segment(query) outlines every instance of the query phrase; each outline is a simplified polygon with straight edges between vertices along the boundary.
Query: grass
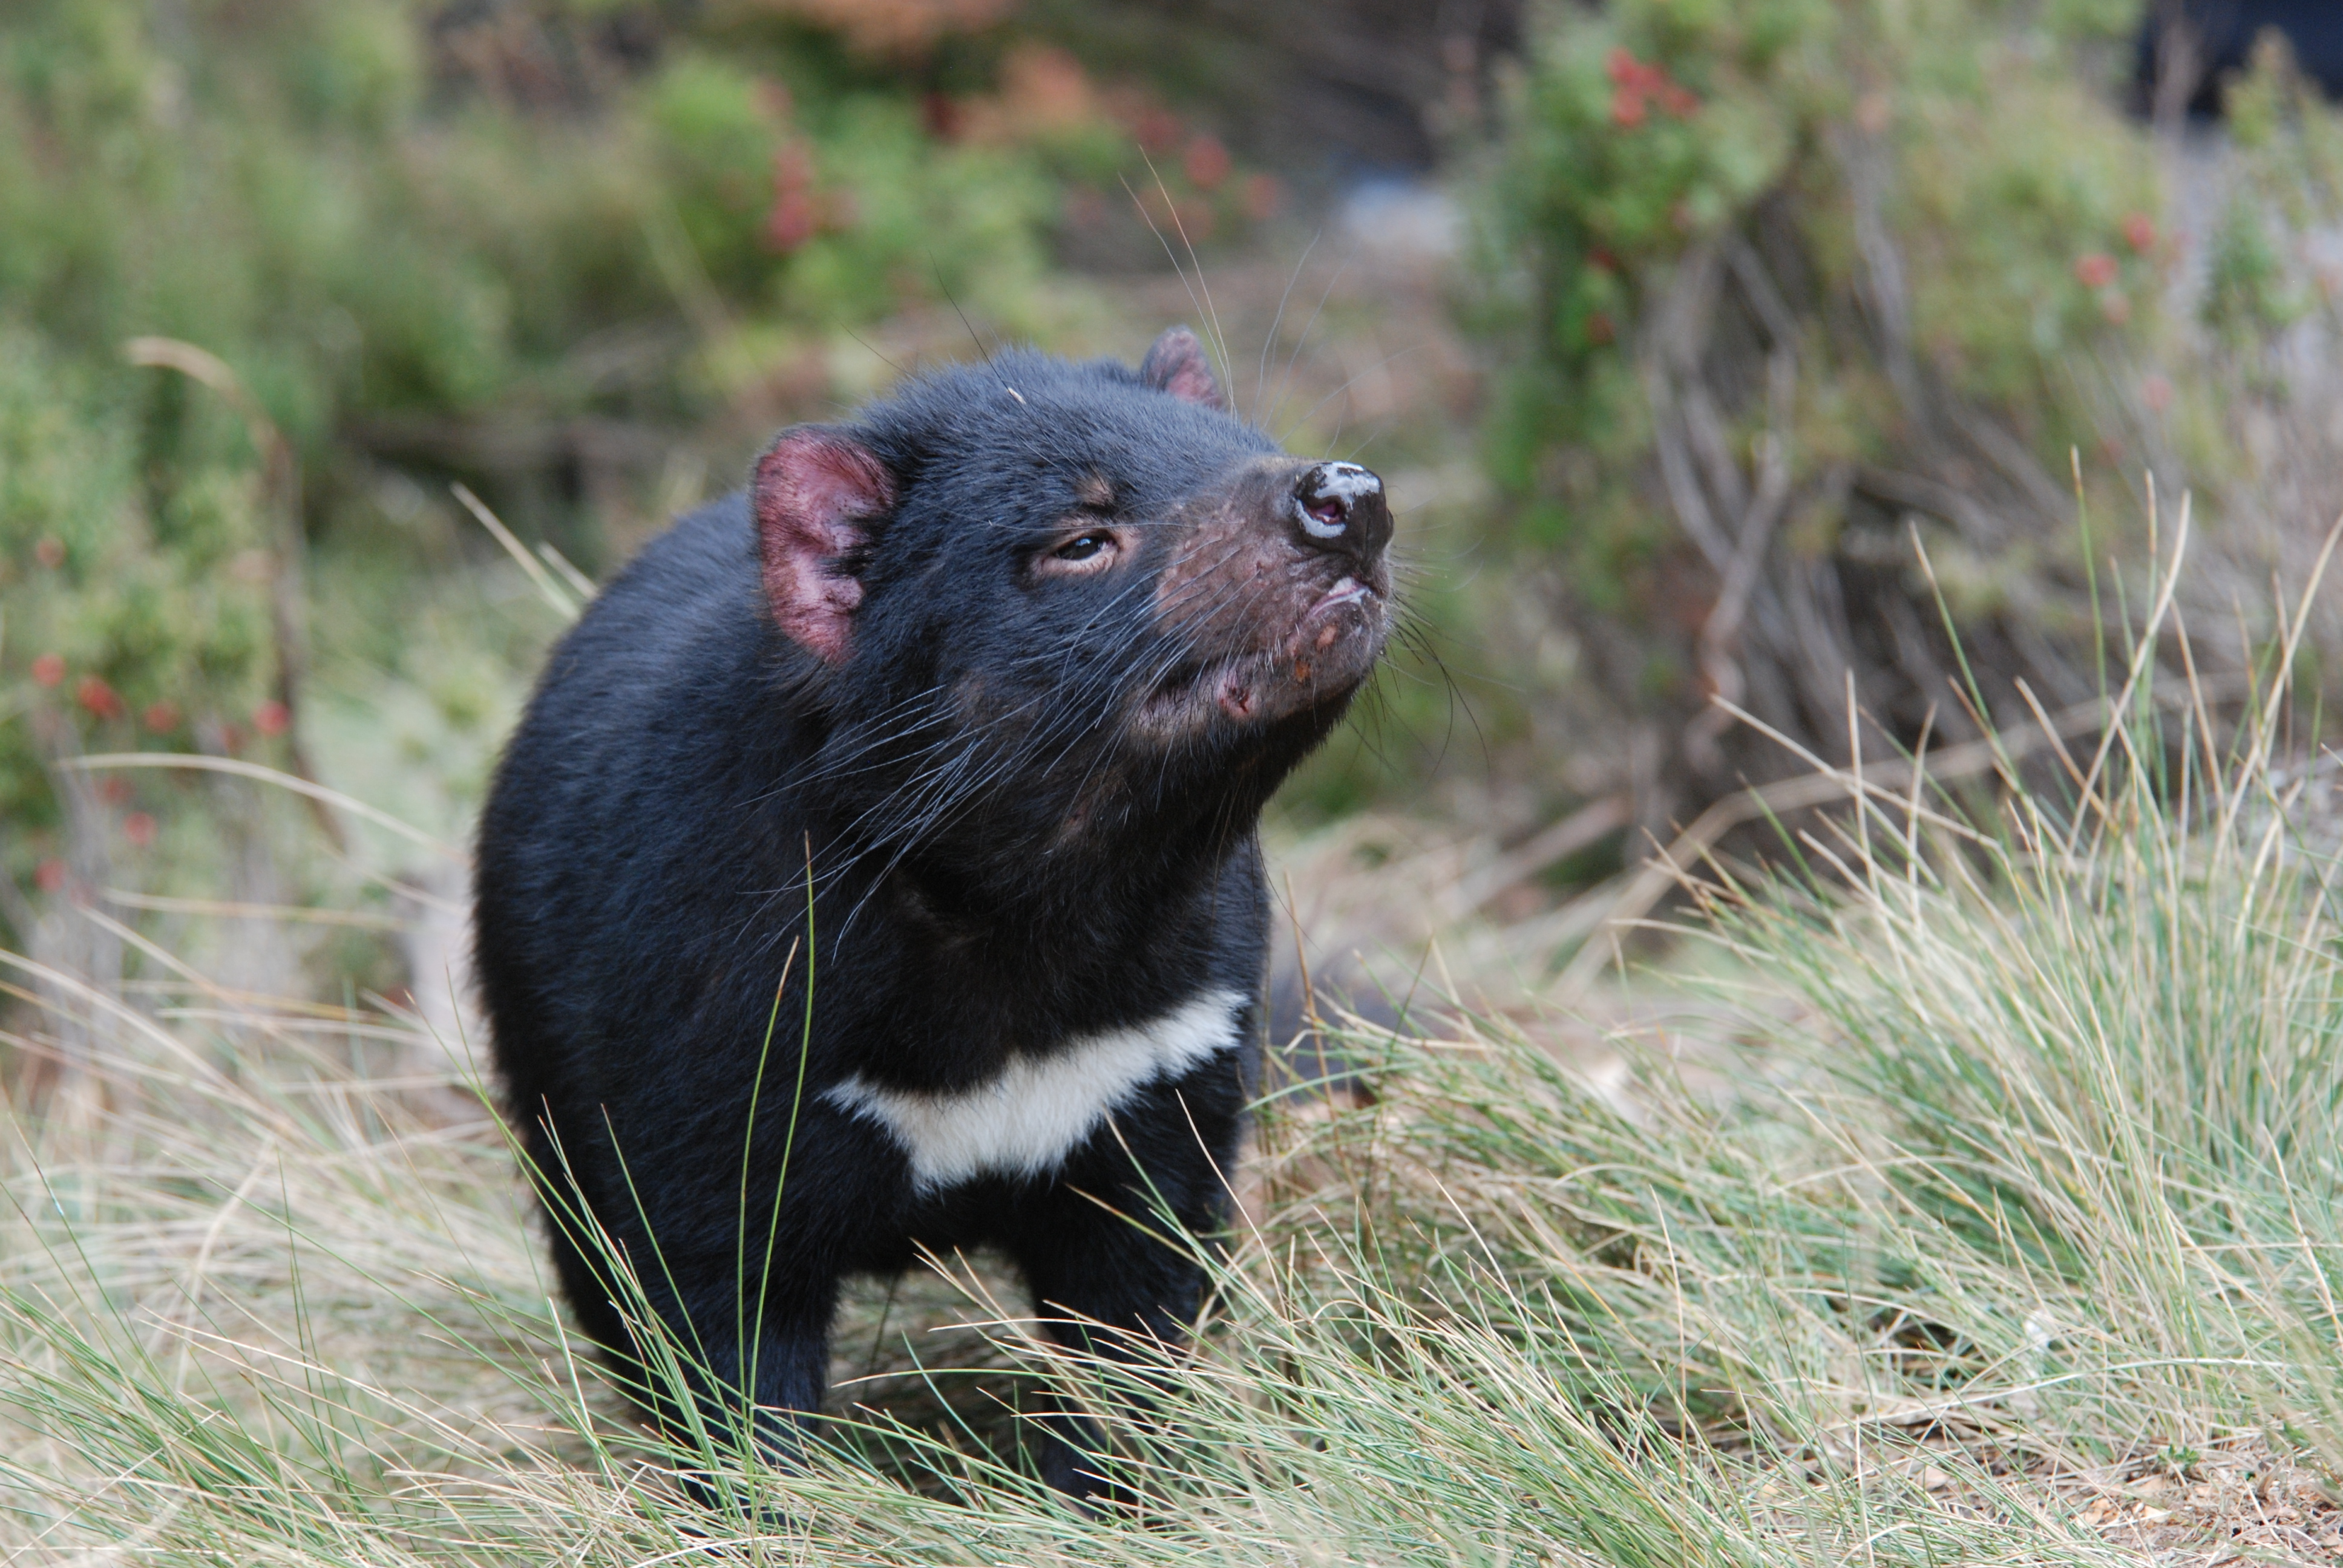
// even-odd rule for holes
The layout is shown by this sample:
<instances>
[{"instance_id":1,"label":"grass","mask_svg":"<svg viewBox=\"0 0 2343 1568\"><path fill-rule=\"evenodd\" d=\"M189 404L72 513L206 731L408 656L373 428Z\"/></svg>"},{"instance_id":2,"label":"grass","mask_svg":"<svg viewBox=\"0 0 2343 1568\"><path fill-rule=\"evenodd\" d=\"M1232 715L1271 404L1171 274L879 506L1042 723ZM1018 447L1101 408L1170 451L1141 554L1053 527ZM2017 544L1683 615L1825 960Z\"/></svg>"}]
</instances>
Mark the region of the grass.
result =
<instances>
[{"instance_id":1,"label":"grass","mask_svg":"<svg viewBox=\"0 0 2343 1568\"><path fill-rule=\"evenodd\" d=\"M2343 1256L2343 916L2335 900L2333 769L2282 747L2283 680L2232 723L2145 699L2143 652L2102 753L2068 755L2066 787L1984 796L1863 789L1859 811L1786 839L1775 871L1711 868L1685 930L1734 960L1701 983L1735 1021L1723 1039L1621 1036L1628 1073L1595 1081L1514 1026L1448 1005L1395 1035L1353 1030L1377 1091L1363 1108L1272 1103L1203 1342L1153 1422L1129 1417L1130 1379L1041 1347L1021 1331L1021 1302L981 1258L860 1293L840 1326L830 1423L802 1472L743 1471L720 1442L679 1455L628 1421L551 1305L507 1140L460 1078L384 1075L413 1026L381 1010L263 1006L180 972L116 1005L59 976L19 975L28 1052L81 1051L35 1113L15 1111L0 1159L0 1539L28 1559L327 1563L705 1561L830 1563L1889 1564L2329 1561L2343 1554L2343 1322L2335 1300ZM1045 1371L1112 1417L1141 1508L1096 1520L1070 1515L1018 1468L1013 1406ZM759 1509L709 1514L674 1487L677 1465L734 1470Z\"/></svg>"}]
</instances>

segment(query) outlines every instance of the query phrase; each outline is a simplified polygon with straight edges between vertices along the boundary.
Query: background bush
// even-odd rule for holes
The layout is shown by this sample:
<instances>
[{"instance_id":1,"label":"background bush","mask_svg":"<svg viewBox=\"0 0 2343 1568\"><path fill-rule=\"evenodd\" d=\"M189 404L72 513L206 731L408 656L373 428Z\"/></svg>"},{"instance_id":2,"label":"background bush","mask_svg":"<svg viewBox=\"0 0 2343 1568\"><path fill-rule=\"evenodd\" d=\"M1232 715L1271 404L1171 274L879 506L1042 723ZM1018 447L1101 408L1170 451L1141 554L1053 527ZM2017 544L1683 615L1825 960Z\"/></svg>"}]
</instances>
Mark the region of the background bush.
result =
<instances>
[{"instance_id":1,"label":"background bush","mask_svg":"<svg viewBox=\"0 0 2343 1568\"><path fill-rule=\"evenodd\" d=\"M2268 572L2303 568L2342 495L2331 460L2333 297L2314 238L2337 216L2333 116L2274 50L2230 90L2238 108L2236 150L2126 116L2128 5L1846 0L1618 0L1598 11L1560 8L1535 40L1484 196L1483 320L1515 347L1486 451L1509 497L1513 544L1545 572L1547 603L1582 633L1586 668L1615 725L1644 735L1652 762L1639 815L1655 826L1794 760L1710 704L1720 696L1829 756L1847 755L1851 698L1875 748L2028 721L2025 688L2052 714L2097 696L2109 548L2150 533L2147 481L2159 483L2167 544L2186 487L2212 560L2190 588L2195 625L2235 627L2250 648L2268 631ZM2200 639L2235 682L2238 636ZM2314 640L2327 659L2338 649L2331 623Z\"/></svg>"}]
</instances>

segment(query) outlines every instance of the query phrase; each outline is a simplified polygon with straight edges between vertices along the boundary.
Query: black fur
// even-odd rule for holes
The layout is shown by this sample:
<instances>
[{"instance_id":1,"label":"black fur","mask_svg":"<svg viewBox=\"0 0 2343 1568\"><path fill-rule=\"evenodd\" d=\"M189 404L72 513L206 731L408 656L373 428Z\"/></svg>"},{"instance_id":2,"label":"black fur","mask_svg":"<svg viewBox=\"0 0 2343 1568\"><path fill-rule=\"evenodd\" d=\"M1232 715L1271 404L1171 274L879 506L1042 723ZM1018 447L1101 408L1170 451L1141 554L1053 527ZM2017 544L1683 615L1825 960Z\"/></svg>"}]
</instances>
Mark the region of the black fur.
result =
<instances>
[{"instance_id":1,"label":"black fur","mask_svg":"<svg viewBox=\"0 0 2343 1568\"><path fill-rule=\"evenodd\" d=\"M1172 369L1070 364L1023 352L922 378L840 430L785 433L751 488L684 518L612 582L555 651L499 769L480 829L476 912L478 973L511 1105L554 1215L552 1252L577 1317L636 1390L649 1386L596 1247L579 1245L580 1209L619 1247L658 1314L714 1375L697 1391L712 1412L748 1383L772 1448L825 1392L828 1332L841 1274L901 1270L919 1248L996 1243L1016 1260L1061 1340L1085 1345L1084 1318L1177 1343L1200 1305L1198 1261L1141 1228L1159 1202L1200 1234L1219 1224L1258 1051L1258 1003L1246 1008L1238 1045L1125 1104L1050 1178L980 1180L922 1196L890 1132L822 1099L848 1076L905 1090L963 1090L1070 1040L1158 1018L1209 989L1259 996L1268 929L1255 817L1282 776L1330 729L1383 643L1387 519L1377 490L1342 549L1310 542L1291 527L1297 462L1195 391L1200 352ZM875 457L890 507L855 518L841 560L774 557L769 474L828 479L837 466L809 440ZM860 585L843 655L829 657L777 622L772 572ZM1317 620L1297 608L1343 570L1370 583L1365 625L1342 620L1330 672L1286 657ZM1077 1494L1099 1485L1078 1463L1087 1428L1067 1419L1043 1448L1044 1474ZM1116 569L1082 575L1079 543L1051 551L1085 517L1127 540ZM679 1426L687 1414L650 1394L653 1413ZM805 951L809 878L817 941Z\"/></svg>"}]
</instances>

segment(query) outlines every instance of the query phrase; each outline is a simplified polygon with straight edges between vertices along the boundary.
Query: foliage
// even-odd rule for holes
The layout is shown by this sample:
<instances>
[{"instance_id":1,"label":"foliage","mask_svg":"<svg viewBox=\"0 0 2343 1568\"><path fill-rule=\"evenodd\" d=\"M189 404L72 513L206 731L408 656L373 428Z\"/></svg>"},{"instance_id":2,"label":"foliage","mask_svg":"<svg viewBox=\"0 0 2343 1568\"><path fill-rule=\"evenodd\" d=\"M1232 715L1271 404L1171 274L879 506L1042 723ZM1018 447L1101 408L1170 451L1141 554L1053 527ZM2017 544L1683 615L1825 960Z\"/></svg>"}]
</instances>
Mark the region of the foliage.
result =
<instances>
[{"instance_id":1,"label":"foliage","mask_svg":"<svg viewBox=\"0 0 2343 1568\"><path fill-rule=\"evenodd\" d=\"M2250 350L2335 301L2338 283L2331 265L2308 278L2288 243L2292 236L2317 231L2343 208L2343 121L2328 109L2315 85L2296 72L2283 41L2273 36L2259 45L2253 72L2232 84L2225 100L2233 136L2244 153L2241 175L2222 208L2210 247L2202 315L2223 343Z\"/></svg>"},{"instance_id":2,"label":"foliage","mask_svg":"<svg viewBox=\"0 0 2343 1568\"><path fill-rule=\"evenodd\" d=\"M6 871L23 877L59 824L45 764L57 754L187 744L199 729L217 747L258 714L264 729L277 726L266 684L273 650L268 587L277 567L260 515L245 435L224 412L191 410L182 386L155 387L162 410L139 408L127 374L95 375L27 330L0 328L0 604L6 611L5 656L16 698L0 761L0 819L8 823ZM151 815L132 838L153 836Z\"/></svg>"},{"instance_id":3,"label":"foliage","mask_svg":"<svg viewBox=\"0 0 2343 1568\"><path fill-rule=\"evenodd\" d=\"M2101 474L2110 403L2130 400L2133 369L2171 336L2164 308L2174 259L2151 137L2125 121L2081 71L2076 45L2112 28L2105 7L2011 8L1984 0L1765 0L1735 5L1627 0L1597 12L1559 8L1539 41L1484 200L1490 319L1520 332L1488 447L1526 543L1559 552L1565 599L1615 704L1661 714L1674 790L1710 794L1765 758L1721 749L1722 719L1703 712L1712 694L1743 704L1784 731L1844 749L1847 669L1865 709L1892 739L1911 744L1956 668L1908 539L1914 523L1937 557L1976 659L2058 703L2088 696L2090 623L2067 455L2078 447Z\"/></svg>"}]
</instances>

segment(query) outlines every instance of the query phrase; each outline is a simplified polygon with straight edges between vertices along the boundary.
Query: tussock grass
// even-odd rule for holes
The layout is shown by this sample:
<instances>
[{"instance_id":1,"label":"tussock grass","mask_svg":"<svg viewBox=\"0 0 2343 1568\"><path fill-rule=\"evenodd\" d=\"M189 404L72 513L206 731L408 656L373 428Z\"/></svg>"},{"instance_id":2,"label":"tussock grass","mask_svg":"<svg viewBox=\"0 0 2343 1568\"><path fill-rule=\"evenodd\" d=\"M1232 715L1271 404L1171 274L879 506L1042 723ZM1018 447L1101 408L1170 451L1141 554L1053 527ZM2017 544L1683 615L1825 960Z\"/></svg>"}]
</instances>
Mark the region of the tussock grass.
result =
<instances>
[{"instance_id":1,"label":"tussock grass","mask_svg":"<svg viewBox=\"0 0 2343 1568\"><path fill-rule=\"evenodd\" d=\"M1232 1235L1199 1352L1168 1377L1076 1363L1026 1336L1011 1283L965 1259L858 1301L838 1339L843 1388L801 1470L764 1469L727 1432L678 1453L628 1419L550 1303L505 1137L461 1083L366 1076L405 1025L378 1012L287 1014L191 988L123 1008L45 976L45 1030L97 1041L94 1058L9 1125L0 1171L0 1534L27 1559L353 1563L750 1560L820 1563L2078 1563L2335 1555L2343 1440L2343 960L2328 763L2284 763L2282 683L2223 730L2191 699L2157 708L2131 684L2100 754L2076 754L2062 793L2008 789L1985 807L1848 785L1860 809L1789 840L1780 869L1707 876L1691 935L1732 953L1740 1037L1691 1050L1623 1039L1632 1071L1598 1088L1518 1030L1453 1008L1394 1035L1352 1030L1378 1092L1366 1108L1265 1107L1252 1211ZM1072 1516L1019 1468L1013 1408L1044 1372L1109 1415L1139 1507L1092 1520ZM705 1512L674 1485L678 1468L714 1473L747 1507Z\"/></svg>"}]
</instances>

